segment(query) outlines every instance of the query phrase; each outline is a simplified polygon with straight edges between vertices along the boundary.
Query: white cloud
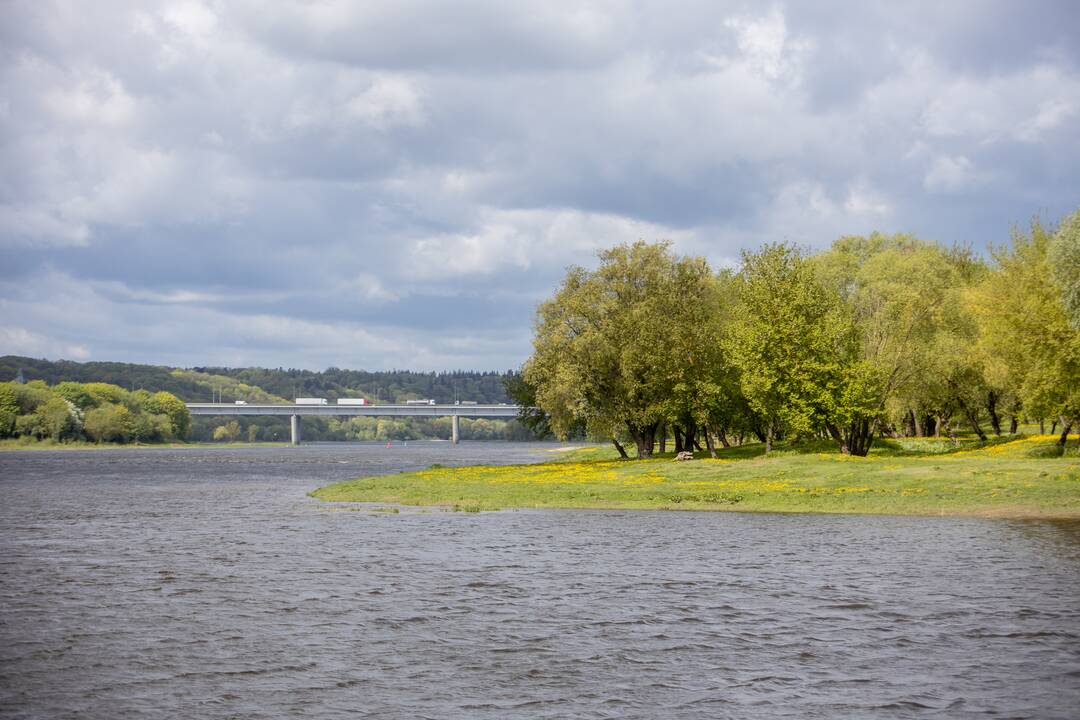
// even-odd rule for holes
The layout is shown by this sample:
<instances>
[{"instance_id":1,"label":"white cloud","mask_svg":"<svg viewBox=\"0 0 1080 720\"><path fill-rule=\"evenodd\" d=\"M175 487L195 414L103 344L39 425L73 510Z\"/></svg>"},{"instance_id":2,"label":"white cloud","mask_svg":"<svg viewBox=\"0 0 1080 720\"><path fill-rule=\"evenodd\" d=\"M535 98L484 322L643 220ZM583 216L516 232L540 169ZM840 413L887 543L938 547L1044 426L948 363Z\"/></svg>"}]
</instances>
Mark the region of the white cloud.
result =
<instances>
[{"instance_id":1,"label":"white cloud","mask_svg":"<svg viewBox=\"0 0 1080 720\"><path fill-rule=\"evenodd\" d=\"M89 359L91 355L90 351L85 345L71 343L28 330L18 326L0 326L0 346L5 354L13 354L36 358L41 357L57 359L82 360Z\"/></svg>"},{"instance_id":2,"label":"white cloud","mask_svg":"<svg viewBox=\"0 0 1080 720\"><path fill-rule=\"evenodd\" d=\"M91 235L88 225L84 222L59 217L48 210L34 207L14 207L0 204L0 246L86 246Z\"/></svg>"},{"instance_id":3,"label":"white cloud","mask_svg":"<svg viewBox=\"0 0 1080 720\"><path fill-rule=\"evenodd\" d=\"M348 101L346 107L347 114L380 130L386 130L397 125L417 126L425 122L420 94L411 82L402 77L380 77L375 80L371 86Z\"/></svg>"},{"instance_id":4,"label":"white cloud","mask_svg":"<svg viewBox=\"0 0 1080 720\"><path fill-rule=\"evenodd\" d=\"M688 244L695 239L694 233L615 215L581 212L574 210L502 210L489 208L482 213L474 232L449 234L414 240L407 260L410 271L429 277L488 275L507 270L527 271L535 267L561 268L572 260L587 261L597 250L617 244L639 240L653 241L665 239Z\"/></svg>"},{"instance_id":5,"label":"white cloud","mask_svg":"<svg viewBox=\"0 0 1080 720\"><path fill-rule=\"evenodd\" d=\"M927 190L935 192L958 192L968 189L982 180L970 160L963 156L940 156L935 158L923 179L923 185Z\"/></svg>"},{"instance_id":6,"label":"white cloud","mask_svg":"<svg viewBox=\"0 0 1080 720\"><path fill-rule=\"evenodd\" d=\"M788 79L793 80L798 79L804 54L810 49L810 43L803 39L793 39L790 35L783 11L775 5L766 16L753 18L739 17L726 19L724 25L735 32L740 53L738 60L757 73L770 80Z\"/></svg>"},{"instance_id":7,"label":"white cloud","mask_svg":"<svg viewBox=\"0 0 1080 720\"><path fill-rule=\"evenodd\" d=\"M44 102L57 116L69 122L83 124L98 124L118 127L130 124L136 114L136 103L133 97L126 92L121 82L111 74L101 70L92 69L75 73L71 85L45 90Z\"/></svg>"}]
</instances>

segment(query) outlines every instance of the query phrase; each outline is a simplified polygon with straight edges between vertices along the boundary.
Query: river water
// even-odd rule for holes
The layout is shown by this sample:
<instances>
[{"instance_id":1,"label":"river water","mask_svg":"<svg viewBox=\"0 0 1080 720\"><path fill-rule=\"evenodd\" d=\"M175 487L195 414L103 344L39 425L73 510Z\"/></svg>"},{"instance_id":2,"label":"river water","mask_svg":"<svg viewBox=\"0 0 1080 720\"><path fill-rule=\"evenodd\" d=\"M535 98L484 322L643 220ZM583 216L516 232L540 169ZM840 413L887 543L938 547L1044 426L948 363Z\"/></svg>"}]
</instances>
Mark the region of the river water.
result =
<instances>
[{"instance_id":1,"label":"river water","mask_svg":"<svg viewBox=\"0 0 1080 720\"><path fill-rule=\"evenodd\" d=\"M69 718L700 718L993 717L1074 718L1080 714L1080 529L1077 523L967 519L710 513L560 511L379 513L348 511L307 498L307 491L333 480L442 464L529 462L550 457L541 445L412 443L407 447L328 444L296 448L115 450L0 454L0 717Z\"/></svg>"}]
</instances>

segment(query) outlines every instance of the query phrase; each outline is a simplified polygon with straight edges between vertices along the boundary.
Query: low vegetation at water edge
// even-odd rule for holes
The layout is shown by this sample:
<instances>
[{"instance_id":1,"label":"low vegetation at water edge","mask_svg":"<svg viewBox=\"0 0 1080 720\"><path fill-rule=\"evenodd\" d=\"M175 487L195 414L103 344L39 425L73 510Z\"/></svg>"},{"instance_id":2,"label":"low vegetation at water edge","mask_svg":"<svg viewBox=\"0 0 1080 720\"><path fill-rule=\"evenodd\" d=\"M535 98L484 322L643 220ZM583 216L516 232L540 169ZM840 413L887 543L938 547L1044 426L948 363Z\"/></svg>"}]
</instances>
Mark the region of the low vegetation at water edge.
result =
<instances>
[{"instance_id":1,"label":"low vegetation at water edge","mask_svg":"<svg viewBox=\"0 0 1080 720\"><path fill-rule=\"evenodd\" d=\"M956 448L950 443L925 439L882 442L867 458L837 454L824 446L779 447L767 459L760 444L727 449L716 459L701 456L689 462L674 462L669 455L642 461L624 461L611 458L607 447L584 448L554 462L519 466L433 467L422 471L352 480L318 489L311 495L325 501L478 508L488 510L516 508L567 508L704 510L945 515L980 515L1004 517L1080 517L1080 458L1073 454L1059 458L1060 447L1052 436L1034 436L987 443L972 443Z\"/></svg>"}]
</instances>

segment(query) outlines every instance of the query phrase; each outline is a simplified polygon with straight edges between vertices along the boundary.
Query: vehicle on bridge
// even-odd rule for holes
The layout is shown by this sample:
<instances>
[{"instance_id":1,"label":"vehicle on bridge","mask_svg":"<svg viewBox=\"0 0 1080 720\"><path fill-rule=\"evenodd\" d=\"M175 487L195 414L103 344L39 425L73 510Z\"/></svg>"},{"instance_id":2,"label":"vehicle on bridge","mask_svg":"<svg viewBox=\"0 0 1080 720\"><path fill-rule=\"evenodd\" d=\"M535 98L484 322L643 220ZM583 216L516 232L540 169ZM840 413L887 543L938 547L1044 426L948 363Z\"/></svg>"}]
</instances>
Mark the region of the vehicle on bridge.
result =
<instances>
[{"instance_id":1,"label":"vehicle on bridge","mask_svg":"<svg viewBox=\"0 0 1080 720\"><path fill-rule=\"evenodd\" d=\"M336 401L337 405L354 406L364 406L372 404L365 398L340 398Z\"/></svg>"},{"instance_id":2,"label":"vehicle on bridge","mask_svg":"<svg viewBox=\"0 0 1080 720\"><path fill-rule=\"evenodd\" d=\"M412 400L406 400L406 405L435 405L436 403L434 399L416 399Z\"/></svg>"},{"instance_id":3,"label":"vehicle on bridge","mask_svg":"<svg viewBox=\"0 0 1080 720\"><path fill-rule=\"evenodd\" d=\"M294 402L297 405L327 405L329 401L325 398L309 397L302 398L296 398Z\"/></svg>"}]
</instances>

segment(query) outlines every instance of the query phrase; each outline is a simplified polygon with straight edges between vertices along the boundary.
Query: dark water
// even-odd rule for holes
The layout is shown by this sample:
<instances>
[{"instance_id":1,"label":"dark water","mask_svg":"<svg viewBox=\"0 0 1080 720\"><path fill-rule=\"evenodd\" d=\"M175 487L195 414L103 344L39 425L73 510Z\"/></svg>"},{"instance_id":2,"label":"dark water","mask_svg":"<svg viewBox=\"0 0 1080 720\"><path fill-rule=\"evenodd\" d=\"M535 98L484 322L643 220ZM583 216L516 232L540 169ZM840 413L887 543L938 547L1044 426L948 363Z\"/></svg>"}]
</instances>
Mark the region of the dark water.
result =
<instances>
[{"instance_id":1,"label":"dark water","mask_svg":"<svg viewBox=\"0 0 1080 720\"><path fill-rule=\"evenodd\" d=\"M634 512L376 513L338 511L304 496L320 484L366 473L453 463L528 461L545 457L534 445L412 444L406 449L367 445L235 450L209 449L0 454L0 715L7 717L153 718L362 717L385 718L611 718L1080 717L1080 524L966 519Z\"/></svg>"}]
</instances>

